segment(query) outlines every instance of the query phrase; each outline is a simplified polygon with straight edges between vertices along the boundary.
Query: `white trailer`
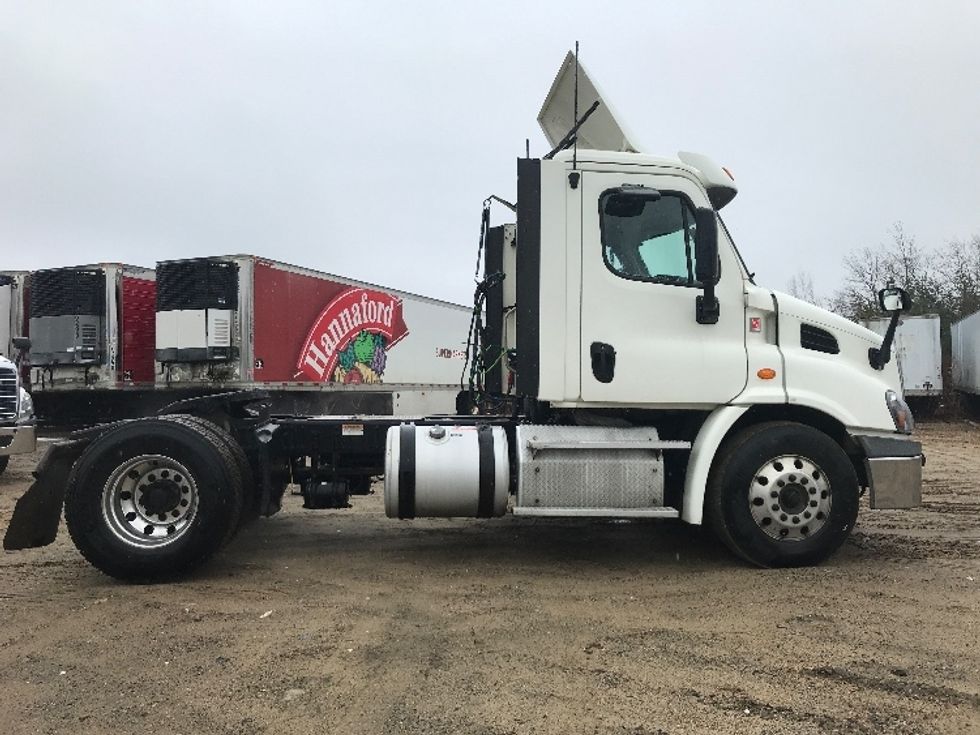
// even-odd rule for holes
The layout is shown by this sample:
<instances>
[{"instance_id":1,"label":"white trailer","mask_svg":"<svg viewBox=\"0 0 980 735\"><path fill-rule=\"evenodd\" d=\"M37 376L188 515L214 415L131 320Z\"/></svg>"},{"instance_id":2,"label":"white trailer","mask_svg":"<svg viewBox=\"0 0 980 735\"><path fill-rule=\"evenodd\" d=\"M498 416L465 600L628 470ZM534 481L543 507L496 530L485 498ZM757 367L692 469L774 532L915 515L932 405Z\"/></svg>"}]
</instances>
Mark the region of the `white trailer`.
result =
<instances>
[{"instance_id":1,"label":"white trailer","mask_svg":"<svg viewBox=\"0 0 980 735\"><path fill-rule=\"evenodd\" d=\"M951 325L952 361L952 375L953 387L957 390L976 395L980 395L980 312L977 312Z\"/></svg>"},{"instance_id":2,"label":"white trailer","mask_svg":"<svg viewBox=\"0 0 980 735\"><path fill-rule=\"evenodd\" d=\"M895 334L893 349L900 376L903 393L906 397L929 397L941 395L943 390L942 363L942 351L940 333L940 317L935 314L915 316L902 316ZM889 320L878 318L864 321L864 326L883 336L887 330Z\"/></svg>"}]
</instances>

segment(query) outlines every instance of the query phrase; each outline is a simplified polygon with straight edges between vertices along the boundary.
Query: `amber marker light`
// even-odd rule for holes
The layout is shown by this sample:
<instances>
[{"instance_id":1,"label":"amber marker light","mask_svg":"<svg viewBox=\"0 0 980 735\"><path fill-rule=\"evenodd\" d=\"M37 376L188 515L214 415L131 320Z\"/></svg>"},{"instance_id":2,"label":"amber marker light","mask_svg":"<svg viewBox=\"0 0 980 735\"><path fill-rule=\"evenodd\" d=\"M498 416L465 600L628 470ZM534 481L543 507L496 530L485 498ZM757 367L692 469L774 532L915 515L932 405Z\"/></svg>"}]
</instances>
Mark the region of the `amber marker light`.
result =
<instances>
[{"instance_id":1,"label":"amber marker light","mask_svg":"<svg viewBox=\"0 0 980 735\"><path fill-rule=\"evenodd\" d=\"M757 371L757 375L759 379L766 380L770 380L776 378L776 370L769 368L762 368Z\"/></svg>"}]
</instances>

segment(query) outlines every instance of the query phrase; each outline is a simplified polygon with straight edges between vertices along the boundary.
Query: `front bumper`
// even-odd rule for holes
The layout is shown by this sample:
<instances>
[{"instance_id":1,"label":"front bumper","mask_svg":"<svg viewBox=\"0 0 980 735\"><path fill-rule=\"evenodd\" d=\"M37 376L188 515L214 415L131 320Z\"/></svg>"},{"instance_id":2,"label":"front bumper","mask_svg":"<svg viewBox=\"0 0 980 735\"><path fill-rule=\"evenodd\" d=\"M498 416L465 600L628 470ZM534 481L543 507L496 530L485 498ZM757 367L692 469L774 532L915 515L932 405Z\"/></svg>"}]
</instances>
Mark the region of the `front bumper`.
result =
<instances>
[{"instance_id":1,"label":"front bumper","mask_svg":"<svg viewBox=\"0 0 980 735\"><path fill-rule=\"evenodd\" d=\"M17 425L13 426L0 427L0 456L6 456L25 453L33 453L36 449L36 433L34 425Z\"/></svg>"},{"instance_id":2,"label":"front bumper","mask_svg":"<svg viewBox=\"0 0 980 735\"><path fill-rule=\"evenodd\" d=\"M853 437L863 449L866 476L868 481L871 509L894 509L918 507L921 503L922 467L925 460L920 443L909 438L896 436L864 436L858 435Z\"/></svg>"}]
</instances>

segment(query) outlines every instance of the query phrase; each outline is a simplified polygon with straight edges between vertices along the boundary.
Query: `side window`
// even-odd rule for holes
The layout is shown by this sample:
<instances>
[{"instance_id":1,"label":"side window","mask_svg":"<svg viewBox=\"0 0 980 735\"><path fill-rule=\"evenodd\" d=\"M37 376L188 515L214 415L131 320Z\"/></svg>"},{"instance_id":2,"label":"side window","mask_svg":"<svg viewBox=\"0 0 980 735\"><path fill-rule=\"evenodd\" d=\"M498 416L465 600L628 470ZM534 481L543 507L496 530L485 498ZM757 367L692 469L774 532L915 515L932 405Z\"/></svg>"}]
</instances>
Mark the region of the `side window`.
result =
<instances>
[{"instance_id":1,"label":"side window","mask_svg":"<svg viewBox=\"0 0 980 735\"><path fill-rule=\"evenodd\" d=\"M659 200L646 199L614 189L603 193L599 201L602 246L605 263L615 273L626 278L679 285L698 285L695 279L695 219L693 210L684 198L678 195L664 193Z\"/></svg>"}]
</instances>

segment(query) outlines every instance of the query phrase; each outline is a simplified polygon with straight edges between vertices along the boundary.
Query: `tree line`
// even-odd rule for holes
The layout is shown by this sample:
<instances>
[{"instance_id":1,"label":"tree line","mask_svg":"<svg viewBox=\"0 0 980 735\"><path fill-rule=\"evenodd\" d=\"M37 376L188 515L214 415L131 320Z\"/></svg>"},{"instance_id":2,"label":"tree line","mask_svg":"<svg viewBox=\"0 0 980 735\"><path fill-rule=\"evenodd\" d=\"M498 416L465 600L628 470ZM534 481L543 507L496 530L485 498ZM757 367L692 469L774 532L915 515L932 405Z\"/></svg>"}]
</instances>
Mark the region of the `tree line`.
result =
<instances>
[{"instance_id":1,"label":"tree line","mask_svg":"<svg viewBox=\"0 0 980 735\"><path fill-rule=\"evenodd\" d=\"M877 290L889 284L899 285L911 295L913 303L910 315L939 314L945 332L951 323L980 310L980 234L965 240L954 240L935 248L924 248L898 223L891 228L888 241L875 247L866 246L845 256L843 284L825 301L816 297L811 276L804 271L794 275L788 285L789 293L799 298L822 305L852 320L859 321L882 316L876 298Z\"/></svg>"}]
</instances>

